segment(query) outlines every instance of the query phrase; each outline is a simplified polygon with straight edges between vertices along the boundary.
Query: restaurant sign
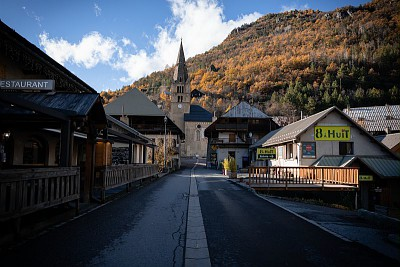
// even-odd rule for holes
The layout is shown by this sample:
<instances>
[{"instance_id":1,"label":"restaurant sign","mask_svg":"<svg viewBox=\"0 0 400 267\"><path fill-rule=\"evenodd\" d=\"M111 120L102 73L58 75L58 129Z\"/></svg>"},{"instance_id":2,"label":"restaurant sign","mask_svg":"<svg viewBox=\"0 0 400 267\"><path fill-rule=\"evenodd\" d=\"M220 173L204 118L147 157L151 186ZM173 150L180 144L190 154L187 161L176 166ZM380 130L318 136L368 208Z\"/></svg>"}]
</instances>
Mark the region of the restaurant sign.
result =
<instances>
[{"instance_id":1,"label":"restaurant sign","mask_svg":"<svg viewBox=\"0 0 400 267\"><path fill-rule=\"evenodd\" d=\"M49 91L54 89L55 87L55 81L53 80L30 80L24 79L22 80L0 80L0 89L3 90L42 90Z\"/></svg>"},{"instance_id":2,"label":"restaurant sign","mask_svg":"<svg viewBox=\"0 0 400 267\"><path fill-rule=\"evenodd\" d=\"M314 129L314 140L317 141L350 141L350 126L315 126Z\"/></svg>"},{"instance_id":3,"label":"restaurant sign","mask_svg":"<svg viewBox=\"0 0 400 267\"><path fill-rule=\"evenodd\" d=\"M257 148L257 160L275 159L276 157L276 149L274 148Z\"/></svg>"}]
</instances>

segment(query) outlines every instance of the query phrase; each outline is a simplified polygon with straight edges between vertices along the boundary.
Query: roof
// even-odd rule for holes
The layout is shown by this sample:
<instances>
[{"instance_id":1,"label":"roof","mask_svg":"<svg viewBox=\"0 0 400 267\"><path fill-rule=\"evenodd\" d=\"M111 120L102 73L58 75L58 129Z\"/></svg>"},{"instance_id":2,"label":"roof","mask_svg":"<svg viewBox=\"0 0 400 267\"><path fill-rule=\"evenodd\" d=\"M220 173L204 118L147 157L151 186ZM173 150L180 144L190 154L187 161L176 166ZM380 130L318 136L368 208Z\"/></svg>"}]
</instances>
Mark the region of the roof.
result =
<instances>
[{"instance_id":1,"label":"roof","mask_svg":"<svg viewBox=\"0 0 400 267\"><path fill-rule=\"evenodd\" d=\"M315 124L321 120L327 115L331 112L335 110L341 113L341 111L334 106L325 110L298 121L281 128L270 133L268 138L264 138L267 140L261 146L270 146L287 142L294 140L300 135L307 130L310 126Z\"/></svg>"},{"instance_id":2,"label":"roof","mask_svg":"<svg viewBox=\"0 0 400 267\"><path fill-rule=\"evenodd\" d=\"M344 156L334 155L327 155L329 156L324 156L320 157L317 161L312 164L312 166L333 166L344 167L348 166L351 162L353 162L356 157L354 156L348 155Z\"/></svg>"},{"instance_id":3,"label":"roof","mask_svg":"<svg viewBox=\"0 0 400 267\"><path fill-rule=\"evenodd\" d=\"M139 139L146 144L153 146L155 145L153 141L133 128L121 121L112 117L113 116L107 115L106 114L107 120L107 121L115 124L123 129L134 136Z\"/></svg>"},{"instance_id":4,"label":"roof","mask_svg":"<svg viewBox=\"0 0 400 267\"><path fill-rule=\"evenodd\" d=\"M267 115L255 107L244 101L242 101L237 105L231 108L228 112L221 116L224 117L247 118L269 118L271 117Z\"/></svg>"},{"instance_id":5,"label":"roof","mask_svg":"<svg viewBox=\"0 0 400 267\"><path fill-rule=\"evenodd\" d=\"M190 105L190 112L185 114L184 115L184 121L207 122L212 122L212 113L211 113L200 106L196 105Z\"/></svg>"},{"instance_id":6,"label":"roof","mask_svg":"<svg viewBox=\"0 0 400 267\"><path fill-rule=\"evenodd\" d=\"M178 77L182 77L183 79L183 81L181 82L185 83L188 79L188 71L186 66L184 52L182 42L182 40L181 39L180 47L179 51L175 68L173 76L173 80L176 81L178 81Z\"/></svg>"},{"instance_id":7,"label":"roof","mask_svg":"<svg viewBox=\"0 0 400 267\"><path fill-rule=\"evenodd\" d=\"M364 156L362 157L358 157L363 163L367 165L370 169L383 178L400 178L400 160L391 158L387 158L375 156Z\"/></svg>"},{"instance_id":8,"label":"roof","mask_svg":"<svg viewBox=\"0 0 400 267\"><path fill-rule=\"evenodd\" d=\"M261 147L265 142L279 131L283 128L279 128L270 132L264 136L259 140L257 142L250 146L250 148L254 148Z\"/></svg>"},{"instance_id":9,"label":"roof","mask_svg":"<svg viewBox=\"0 0 400 267\"><path fill-rule=\"evenodd\" d=\"M152 102L148 99L146 95L145 95L137 89L133 89L120 96L112 102L108 104L104 107L106 114L111 115L117 115L122 116L120 115L137 116L164 116L165 114Z\"/></svg>"},{"instance_id":10,"label":"roof","mask_svg":"<svg viewBox=\"0 0 400 267\"><path fill-rule=\"evenodd\" d=\"M80 92L91 93L97 93L94 89L45 53L40 49L20 35L14 30L0 20L0 53L3 53L5 56L10 58L12 62L23 66L25 70L33 73L31 74L38 74L41 78L54 79L55 81L56 91Z\"/></svg>"},{"instance_id":11,"label":"roof","mask_svg":"<svg viewBox=\"0 0 400 267\"><path fill-rule=\"evenodd\" d=\"M388 129L391 131L400 131L400 105L387 105L383 106L362 107L354 108L347 108L342 111L351 118L358 123L369 132L382 132Z\"/></svg>"},{"instance_id":12,"label":"roof","mask_svg":"<svg viewBox=\"0 0 400 267\"><path fill-rule=\"evenodd\" d=\"M66 117L72 117L87 116L96 103L103 109L101 105L99 94L62 93L57 93L54 92L50 93L1 93L0 100L17 105L19 108L14 109L12 106L5 107L0 110L4 114L8 112L13 113L17 112L18 113L29 114L31 110L46 114L50 116L54 115L55 117L58 113L62 113ZM103 110L104 119L105 121L105 115Z\"/></svg>"},{"instance_id":13,"label":"roof","mask_svg":"<svg viewBox=\"0 0 400 267\"><path fill-rule=\"evenodd\" d=\"M387 147L390 149L391 149L400 144L400 133L393 133L395 134L391 134L375 136L375 139L382 143Z\"/></svg>"},{"instance_id":14,"label":"roof","mask_svg":"<svg viewBox=\"0 0 400 267\"><path fill-rule=\"evenodd\" d=\"M316 161L312 166L334 166L347 167L351 165L355 160L359 160L371 169L374 173L382 178L400 178L400 160L396 159L392 157L380 156L336 156L331 155L327 156L323 156Z\"/></svg>"}]
</instances>

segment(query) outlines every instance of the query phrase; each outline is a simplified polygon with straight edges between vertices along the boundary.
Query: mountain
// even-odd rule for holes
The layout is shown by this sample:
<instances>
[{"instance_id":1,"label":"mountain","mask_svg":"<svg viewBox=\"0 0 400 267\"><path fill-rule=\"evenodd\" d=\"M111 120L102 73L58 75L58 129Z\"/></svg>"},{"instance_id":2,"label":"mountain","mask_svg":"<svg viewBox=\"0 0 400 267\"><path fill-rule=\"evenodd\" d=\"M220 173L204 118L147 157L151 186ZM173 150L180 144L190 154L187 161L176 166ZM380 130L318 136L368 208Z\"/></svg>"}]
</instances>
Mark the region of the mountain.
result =
<instances>
[{"instance_id":1,"label":"mountain","mask_svg":"<svg viewBox=\"0 0 400 267\"><path fill-rule=\"evenodd\" d=\"M207 94L201 100L192 100L210 111L223 112L228 106L236 104L239 100L244 99L252 103L270 115L298 116L301 112L305 115L314 113L333 105L340 107L394 104L400 103L400 2L393 0L376 0L358 7L348 6L329 12L314 10L293 11L266 15L254 22L234 29L221 44L204 53L188 59L187 64L191 81L191 89L197 89ZM163 71L155 72L115 92L110 91L101 93L106 103L115 96L136 87L145 92L155 102L164 101L165 95L161 93L169 86L172 75L172 67Z\"/></svg>"}]
</instances>

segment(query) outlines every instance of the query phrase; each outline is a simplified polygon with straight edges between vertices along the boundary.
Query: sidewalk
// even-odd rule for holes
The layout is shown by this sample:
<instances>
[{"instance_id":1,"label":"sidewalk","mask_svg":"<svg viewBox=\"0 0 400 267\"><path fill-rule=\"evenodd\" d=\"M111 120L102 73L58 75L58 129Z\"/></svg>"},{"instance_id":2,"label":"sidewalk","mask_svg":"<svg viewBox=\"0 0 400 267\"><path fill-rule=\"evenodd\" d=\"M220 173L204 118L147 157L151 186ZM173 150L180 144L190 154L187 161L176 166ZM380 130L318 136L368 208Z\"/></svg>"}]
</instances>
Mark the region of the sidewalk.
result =
<instances>
[{"instance_id":1,"label":"sidewalk","mask_svg":"<svg viewBox=\"0 0 400 267\"><path fill-rule=\"evenodd\" d=\"M244 182L240 181L239 177L243 179L247 178L247 174L238 174L238 179L229 179L225 176L221 175L229 181L238 185L245 189L253 191L256 195L307 221L328 232L348 242L356 242L368 247L384 255L400 261L400 240L399 236L400 228L400 221L396 219L391 218L363 210L355 211L345 210L316 205L270 196L258 194Z\"/></svg>"}]
</instances>

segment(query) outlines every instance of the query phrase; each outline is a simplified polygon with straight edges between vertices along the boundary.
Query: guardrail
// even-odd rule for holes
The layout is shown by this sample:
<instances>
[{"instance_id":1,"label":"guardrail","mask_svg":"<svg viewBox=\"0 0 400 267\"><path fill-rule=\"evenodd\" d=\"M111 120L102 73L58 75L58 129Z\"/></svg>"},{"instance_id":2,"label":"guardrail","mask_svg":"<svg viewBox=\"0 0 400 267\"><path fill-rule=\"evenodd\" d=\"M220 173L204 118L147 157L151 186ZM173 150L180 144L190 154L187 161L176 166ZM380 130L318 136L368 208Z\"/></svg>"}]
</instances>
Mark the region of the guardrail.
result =
<instances>
[{"instance_id":1,"label":"guardrail","mask_svg":"<svg viewBox=\"0 0 400 267\"><path fill-rule=\"evenodd\" d=\"M249 185L255 184L274 185L284 185L287 190L288 185L295 184L301 185L314 184L322 185L322 190L325 185L345 185L358 187L358 168L348 167L290 167L273 166L269 167L249 167Z\"/></svg>"},{"instance_id":2,"label":"guardrail","mask_svg":"<svg viewBox=\"0 0 400 267\"><path fill-rule=\"evenodd\" d=\"M0 221L3 221L20 217L24 215L38 211L42 209L65 203L72 201L76 201L76 209L79 210L80 184L80 174L79 167L56 167L52 168L16 169L0 170Z\"/></svg>"},{"instance_id":3,"label":"guardrail","mask_svg":"<svg viewBox=\"0 0 400 267\"><path fill-rule=\"evenodd\" d=\"M130 183L154 176L158 175L158 166L155 164L129 164L125 165L118 165L99 167L96 168L95 183L95 188L100 189L101 191L101 201L104 202L105 200L105 192L106 190L125 185L129 185Z\"/></svg>"}]
</instances>

